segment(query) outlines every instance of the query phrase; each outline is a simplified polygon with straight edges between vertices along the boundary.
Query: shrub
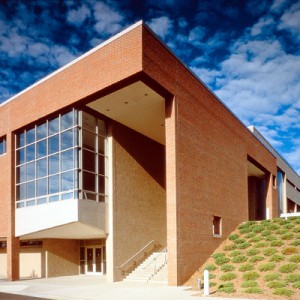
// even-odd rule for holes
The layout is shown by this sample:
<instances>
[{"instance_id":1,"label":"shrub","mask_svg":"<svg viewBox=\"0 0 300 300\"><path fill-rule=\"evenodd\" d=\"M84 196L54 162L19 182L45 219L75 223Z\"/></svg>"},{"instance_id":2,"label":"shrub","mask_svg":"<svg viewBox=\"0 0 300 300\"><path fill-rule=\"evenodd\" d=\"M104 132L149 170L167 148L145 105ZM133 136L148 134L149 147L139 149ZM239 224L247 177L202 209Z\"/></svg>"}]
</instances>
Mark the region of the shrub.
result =
<instances>
[{"instance_id":1,"label":"shrub","mask_svg":"<svg viewBox=\"0 0 300 300\"><path fill-rule=\"evenodd\" d=\"M285 224L283 226L284 229L291 229L295 226L293 224L289 223Z\"/></svg>"},{"instance_id":2,"label":"shrub","mask_svg":"<svg viewBox=\"0 0 300 300\"><path fill-rule=\"evenodd\" d=\"M213 257L215 259L220 257L224 257L225 255L225 253L221 252L217 252L219 253L214 253L210 256Z\"/></svg>"},{"instance_id":3,"label":"shrub","mask_svg":"<svg viewBox=\"0 0 300 300\"><path fill-rule=\"evenodd\" d=\"M290 274L286 276L285 281L289 283L300 282L300 274Z\"/></svg>"},{"instance_id":4,"label":"shrub","mask_svg":"<svg viewBox=\"0 0 300 300\"><path fill-rule=\"evenodd\" d=\"M270 257L270 262L279 262L284 260L285 259L284 256L277 254L273 255Z\"/></svg>"},{"instance_id":5,"label":"shrub","mask_svg":"<svg viewBox=\"0 0 300 300\"><path fill-rule=\"evenodd\" d=\"M258 243L253 245L253 247L258 248L262 248L270 246L269 245L269 243L265 242L260 242Z\"/></svg>"},{"instance_id":6,"label":"shrub","mask_svg":"<svg viewBox=\"0 0 300 300\"><path fill-rule=\"evenodd\" d=\"M290 231L288 229L280 228L281 229L277 230L277 234L280 235L284 235L288 233Z\"/></svg>"},{"instance_id":7,"label":"shrub","mask_svg":"<svg viewBox=\"0 0 300 300\"><path fill-rule=\"evenodd\" d=\"M242 265L241 265L239 269L239 271L243 272L247 271L251 271L255 268L254 267L252 264L247 263Z\"/></svg>"},{"instance_id":8,"label":"shrub","mask_svg":"<svg viewBox=\"0 0 300 300\"><path fill-rule=\"evenodd\" d=\"M278 281L274 280L276 281L272 281L267 284L268 287L271 288L282 288L287 286L287 282L283 281Z\"/></svg>"},{"instance_id":9,"label":"shrub","mask_svg":"<svg viewBox=\"0 0 300 300\"><path fill-rule=\"evenodd\" d=\"M265 257L261 256L256 255L256 256L251 257L249 261L252 263L258 262L264 260L264 258Z\"/></svg>"},{"instance_id":10,"label":"shrub","mask_svg":"<svg viewBox=\"0 0 300 300\"><path fill-rule=\"evenodd\" d=\"M291 242L290 245L295 246L299 246L300 244L300 240L295 240Z\"/></svg>"},{"instance_id":11,"label":"shrub","mask_svg":"<svg viewBox=\"0 0 300 300\"><path fill-rule=\"evenodd\" d=\"M292 286L297 289L300 289L300 282L295 282L295 284L294 282Z\"/></svg>"},{"instance_id":12,"label":"shrub","mask_svg":"<svg viewBox=\"0 0 300 300\"><path fill-rule=\"evenodd\" d=\"M210 265L205 266L205 270L212 271L216 270L217 268L214 264L210 264Z\"/></svg>"},{"instance_id":13,"label":"shrub","mask_svg":"<svg viewBox=\"0 0 300 300\"><path fill-rule=\"evenodd\" d=\"M264 226L260 225L256 225L252 227L251 228L254 233L259 233L263 231L264 230Z\"/></svg>"},{"instance_id":14,"label":"shrub","mask_svg":"<svg viewBox=\"0 0 300 300\"><path fill-rule=\"evenodd\" d=\"M273 223L269 223L271 224L268 224L267 228L269 229L267 230L273 231L277 230L281 227L278 225Z\"/></svg>"},{"instance_id":15,"label":"shrub","mask_svg":"<svg viewBox=\"0 0 300 300\"><path fill-rule=\"evenodd\" d=\"M245 288L252 287L257 287L258 285L258 283L257 282L252 280L247 280L249 281L244 281L241 286Z\"/></svg>"},{"instance_id":16,"label":"shrub","mask_svg":"<svg viewBox=\"0 0 300 300\"><path fill-rule=\"evenodd\" d=\"M284 248L282 251L283 254L285 255L289 255L294 254L298 252L297 248L293 247L286 247L288 248Z\"/></svg>"},{"instance_id":17,"label":"shrub","mask_svg":"<svg viewBox=\"0 0 300 300\"><path fill-rule=\"evenodd\" d=\"M246 236L245 234L245 238L249 239L254 237L256 234L252 232L248 233Z\"/></svg>"},{"instance_id":18,"label":"shrub","mask_svg":"<svg viewBox=\"0 0 300 300\"><path fill-rule=\"evenodd\" d=\"M245 249L251 246L251 244L247 242L243 242L245 243L237 244L237 248L240 249Z\"/></svg>"},{"instance_id":19,"label":"shrub","mask_svg":"<svg viewBox=\"0 0 300 300\"><path fill-rule=\"evenodd\" d=\"M273 293L275 295L285 296L290 297L293 295L293 292L290 290L286 288L276 288Z\"/></svg>"},{"instance_id":20,"label":"shrub","mask_svg":"<svg viewBox=\"0 0 300 300\"><path fill-rule=\"evenodd\" d=\"M220 257L215 258L215 263L220 266L225 264L229 262L230 260L230 259L224 256L220 256Z\"/></svg>"},{"instance_id":21,"label":"shrub","mask_svg":"<svg viewBox=\"0 0 300 300\"><path fill-rule=\"evenodd\" d=\"M234 244L230 244L225 246L224 247L224 251L230 251L236 249L236 245Z\"/></svg>"},{"instance_id":22,"label":"shrub","mask_svg":"<svg viewBox=\"0 0 300 300\"><path fill-rule=\"evenodd\" d=\"M253 243L257 243L257 242L261 241L261 237L257 236L255 236L251 238L250 237L249 242Z\"/></svg>"},{"instance_id":23,"label":"shrub","mask_svg":"<svg viewBox=\"0 0 300 300\"><path fill-rule=\"evenodd\" d=\"M241 251L237 250L235 250L229 253L229 255L230 257L234 257L240 255L241 255Z\"/></svg>"},{"instance_id":24,"label":"shrub","mask_svg":"<svg viewBox=\"0 0 300 300\"><path fill-rule=\"evenodd\" d=\"M279 279L281 275L279 274L273 273L269 273L271 274L268 274L264 276L264 280L267 282L277 280Z\"/></svg>"},{"instance_id":25,"label":"shrub","mask_svg":"<svg viewBox=\"0 0 300 300\"><path fill-rule=\"evenodd\" d=\"M249 228L251 225L256 224L256 221L250 221L243 223L238 226L238 228L239 230L245 228Z\"/></svg>"},{"instance_id":26,"label":"shrub","mask_svg":"<svg viewBox=\"0 0 300 300\"><path fill-rule=\"evenodd\" d=\"M216 282L212 281L210 281L209 284L211 287L216 286L218 284Z\"/></svg>"},{"instance_id":27,"label":"shrub","mask_svg":"<svg viewBox=\"0 0 300 300\"><path fill-rule=\"evenodd\" d=\"M279 247L283 245L283 242L278 240L273 240L275 241L271 241L270 244L271 247Z\"/></svg>"},{"instance_id":28,"label":"shrub","mask_svg":"<svg viewBox=\"0 0 300 300\"><path fill-rule=\"evenodd\" d=\"M241 238L238 238L233 241L236 245L237 244L245 243L245 240Z\"/></svg>"},{"instance_id":29,"label":"shrub","mask_svg":"<svg viewBox=\"0 0 300 300\"><path fill-rule=\"evenodd\" d=\"M239 238L239 235L237 234L232 234L230 235L229 235L228 239L233 241Z\"/></svg>"},{"instance_id":30,"label":"shrub","mask_svg":"<svg viewBox=\"0 0 300 300\"><path fill-rule=\"evenodd\" d=\"M265 256L270 256L276 253L277 252L276 249L272 248L268 248L264 250L263 253Z\"/></svg>"},{"instance_id":31,"label":"shrub","mask_svg":"<svg viewBox=\"0 0 300 300\"><path fill-rule=\"evenodd\" d=\"M260 253L260 250L255 248L253 248L249 249L246 253L248 256L252 256L256 255Z\"/></svg>"},{"instance_id":32,"label":"shrub","mask_svg":"<svg viewBox=\"0 0 300 300\"><path fill-rule=\"evenodd\" d=\"M230 272L234 270L236 268L234 266L229 264L226 264L221 267L221 271L226 272Z\"/></svg>"},{"instance_id":33,"label":"shrub","mask_svg":"<svg viewBox=\"0 0 300 300\"><path fill-rule=\"evenodd\" d=\"M218 287L218 291L220 292L229 293L234 293L235 291L234 287L232 283L227 282L227 283L222 284Z\"/></svg>"},{"instance_id":34,"label":"shrub","mask_svg":"<svg viewBox=\"0 0 300 300\"><path fill-rule=\"evenodd\" d=\"M239 229L239 231L241 234L250 233L251 231L251 229L249 228L241 228L243 229Z\"/></svg>"},{"instance_id":35,"label":"shrub","mask_svg":"<svg viewBox=\"0 0 300 300\"><path fill-rule=\"evenodd\" d=\"M300 255L294 255L290 257L289 260L291 262L295 263L299 263L300 261Z\"/></svg>"},{"instance_id":36,"label":"shrub","mask_svg":"<svg viewBox=\"0 0 300 300\"><path fill-rule=\"evenodd\" d=\"M227 274L223 274L222 277L221 275L219 279L222 281L230 281L236 278L238 276L234 273L225 273Z\"/></svg>"},{"instance_id":37,"label":"shrub","mask_svg":"<svg viewBox=\"0 0 300 300\"><path fill-rule=\"evenodd\" d=\"M296 233L300 233L300 226L293 228L293 230L292 231Z\"/></svg>"},{"instance_id":38,"label":"shrub","mask_svg":"<svg viewBox=\"0 0 300 300\"><path fill-rule=\"evenodd\" d=\"M289 273L294 272L297 268L297 264L293 263L289 263L291 264L286 264L281 266L279 269L280 272L283 273Z\"/></svg>"},{"instance_id":39,"label":"shrub","mask_svg":"<svg viewBox=\"0 0 300 300\"><path fill-rule=\"evenodd\" d=\"M270 235L268 237L267 235L264 239L267 241L273 241L277 240L276 236Z\"/></svg>"},{"instance_id":40,"label":"shrub","mask_svg":"<svg viewBox=\"0 0 300 300\"><path fill-rule=\"evenodd\" d=\"M262 294L263 292L260 288L256 287L250 287L246 289L245 288L245 293L254 294Z\"/></svg>"},{"instance_id":41,"label":"shrub","mask_svg":"<svg viewBox=\"0 0 300 300\"><path fill-rule=\"evenodd\" d=\"M262 264L258 266L258 268L261 272L270 271L274 269L276 265L274 264L276 263L264 263L266 264Z\"/></svg>"},{"instance_id":42,"label":"shrub","mask_svg":"<svg viewBox=\"0 0 300 300\"><path fill-rule=\"evenodd\" d=\"M261 232L261 236L267 237L265 236L270 236L271 232L267 230L265 230Z\"/></svg>"},{"instance_id":43,"label":"shrub","mask_svg":"<svg viewBox=\"0 0 300 300\"><path fill-rule=\"evenodd\" d=\"M294 236L293 233L289 233L291 232L284 234L283 234L281 238L283 239L281 240L289 240L293 239Z\"/></svg>"},{"instance_id":44,"label":"shrub","mask_svg":"<svg viewBox=\"0 0 300 300\"><path fill-rule=\"evenodd\" d=\"M244 276L242 276L245 281L251 280L255 280L261 276L256 272L254 271L249 271L251 272L247 272L242 275Z\"/></svg>"},{"instance_id":45,"label":"shrub","mask_svg":"<svg viewBox=\"0 0 300 300\"><path fill-rule=\"evenodd\" d=\"M230 260L234 263L241 263L247 261L248 258L247 257L243 255L239 255L239 256L234 257Z\"/></svg>"}]
</instances>

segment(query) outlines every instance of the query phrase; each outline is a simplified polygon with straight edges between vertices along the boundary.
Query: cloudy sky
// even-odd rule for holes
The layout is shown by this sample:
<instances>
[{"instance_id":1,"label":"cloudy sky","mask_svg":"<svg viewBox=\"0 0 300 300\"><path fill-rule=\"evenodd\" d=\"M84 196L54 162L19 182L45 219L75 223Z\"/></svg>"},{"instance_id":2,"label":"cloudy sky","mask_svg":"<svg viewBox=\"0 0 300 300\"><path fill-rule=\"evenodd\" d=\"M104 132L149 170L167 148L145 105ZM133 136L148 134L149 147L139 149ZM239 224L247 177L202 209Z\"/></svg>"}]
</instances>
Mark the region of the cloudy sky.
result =
<instances>
[{"instance_id":1,"label":"cloudy sky","mask_svg":"<svg viewBox=\"0 0 300 300\"><path fill-rule=\"evenodd\" d=\"M0 0L0 103L97 45L103 41L139 20L143 19L150 27L194 73L198 75L225 104L247 125L255 125L283 157L288 160L295 170L300 173L300 1L294 0L137 0L109 0L105 1L87 0L6 0Z\"/></svg>"}]
</instances>

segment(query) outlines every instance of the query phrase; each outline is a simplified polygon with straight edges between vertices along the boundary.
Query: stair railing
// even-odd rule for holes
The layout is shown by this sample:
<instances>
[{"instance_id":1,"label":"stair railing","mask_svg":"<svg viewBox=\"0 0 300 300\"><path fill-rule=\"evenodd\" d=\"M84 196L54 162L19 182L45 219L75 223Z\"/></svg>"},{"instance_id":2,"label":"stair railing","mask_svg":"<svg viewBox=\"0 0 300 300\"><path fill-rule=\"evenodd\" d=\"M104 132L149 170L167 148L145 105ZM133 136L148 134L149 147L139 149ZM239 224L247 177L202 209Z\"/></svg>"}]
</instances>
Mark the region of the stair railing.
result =
<instances>
[{"instance_id":1,"label":"stair railing","mask_svg":"<svg viewBox=\"0 0 300 300\"><path fill-rule=\"evenodd\" d=\"M136 253L122 264L122 265L116 267L121 271L121 275L124 277L130 273L137 265L147 257L154 252L155 249L160 247L161 246L157 241L153 240L152 240Z\"/></svg>"},{"instance_id":2,"label":"stair railing","mask_svg":"<svg viewBox=\"0 0 300 300\"><path fill-rule=\"evenodd\" d=\"M147 283L164 267L167 263L167 248L164 248L158 255L154 257L152 261L148 261L150 262L146 265L148 265L152 264L154 261L154 266L153 271L147 279ZM164 256L163 259L163 261L159 263L157 263L158 259L163 255Z\"/></svg>"}]
</instances>

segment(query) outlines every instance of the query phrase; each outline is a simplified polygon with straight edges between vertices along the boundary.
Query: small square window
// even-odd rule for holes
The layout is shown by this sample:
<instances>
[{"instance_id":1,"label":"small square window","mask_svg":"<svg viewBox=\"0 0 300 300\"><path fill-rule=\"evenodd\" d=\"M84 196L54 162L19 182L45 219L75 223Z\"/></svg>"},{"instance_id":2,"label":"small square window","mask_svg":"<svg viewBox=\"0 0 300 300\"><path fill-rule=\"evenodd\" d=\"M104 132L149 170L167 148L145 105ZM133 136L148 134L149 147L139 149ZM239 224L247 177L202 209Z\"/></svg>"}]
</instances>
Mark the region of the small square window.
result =
<instances>
[{"instance_id":1,"label":"small square window","mask_svg":"<svg viewBox=\"0 0 300 300\"><path fill-rule=\"evenodd\" d=\"M213 225L212 223L213 231L213 236L221 236L222 234L222 221L221 217L217 216L213 216Z\"/></svg>"},{"instance_id":2,"label":"small square window","mask_svg":"<svg viewBox=\"0 0 300 300\"><path fill-rule=\"evenodd\" d=\"M6 139L7 138L3 137L1 138L0 139L0 155L2 155L6 153Z\"/></svg>"}]
</instances>

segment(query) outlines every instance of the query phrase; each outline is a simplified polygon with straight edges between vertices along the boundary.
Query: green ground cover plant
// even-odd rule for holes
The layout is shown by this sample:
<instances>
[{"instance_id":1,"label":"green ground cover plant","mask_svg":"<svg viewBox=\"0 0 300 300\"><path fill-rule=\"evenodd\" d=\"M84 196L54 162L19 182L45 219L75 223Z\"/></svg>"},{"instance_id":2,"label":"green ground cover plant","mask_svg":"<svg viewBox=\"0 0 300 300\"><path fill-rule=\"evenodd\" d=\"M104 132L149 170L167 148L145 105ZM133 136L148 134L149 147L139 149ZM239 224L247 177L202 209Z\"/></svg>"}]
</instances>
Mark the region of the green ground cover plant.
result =
<instances>
[{"instance_id":1,"label":"green ground cover plant","mask_svg":"<svg viewBox=\"0 0 300 300\"><path fill-rule=\"evenodd\" d=\"M268 282L270 281L279 280L281 276L281 274L275 273L269 273L268 275L267 273L264 277L264 281Z\"/></svg>"}]
</instances>

